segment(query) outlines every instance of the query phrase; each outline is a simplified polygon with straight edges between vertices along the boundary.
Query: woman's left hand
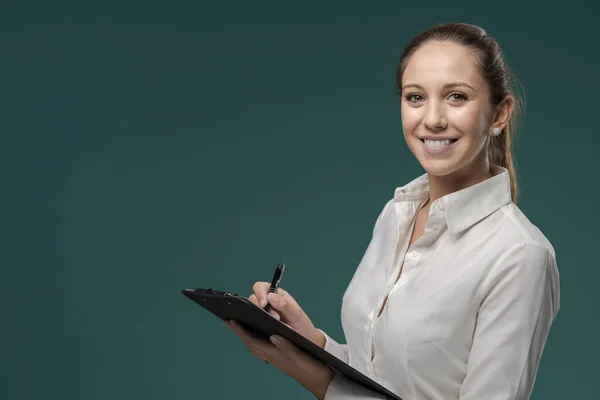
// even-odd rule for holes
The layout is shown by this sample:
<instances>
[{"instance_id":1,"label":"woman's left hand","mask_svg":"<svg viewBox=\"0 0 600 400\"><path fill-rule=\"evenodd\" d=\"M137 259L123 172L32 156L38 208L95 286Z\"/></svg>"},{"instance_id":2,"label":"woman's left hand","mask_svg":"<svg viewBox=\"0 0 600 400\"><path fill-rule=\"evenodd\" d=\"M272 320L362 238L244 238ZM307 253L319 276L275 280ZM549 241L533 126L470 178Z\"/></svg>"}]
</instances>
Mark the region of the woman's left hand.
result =
<instances>
[{"instance_id":1,"label":"woman's left hand","mask_svg":"<svg viewBox=\"0 0 600 400\"><path fill-rule=\"evenodd\" d=\"M246 345L252 354L262 360L274 366L282 371L298 382L304 387L315 395L317 399L324 399L325 394L334 374L325 364L315 359L297 347L286 339L278 335L271 336L269 341L256 337L234 321L224 321L224 324L230 328Z\"/></svg>"}]
</instances>

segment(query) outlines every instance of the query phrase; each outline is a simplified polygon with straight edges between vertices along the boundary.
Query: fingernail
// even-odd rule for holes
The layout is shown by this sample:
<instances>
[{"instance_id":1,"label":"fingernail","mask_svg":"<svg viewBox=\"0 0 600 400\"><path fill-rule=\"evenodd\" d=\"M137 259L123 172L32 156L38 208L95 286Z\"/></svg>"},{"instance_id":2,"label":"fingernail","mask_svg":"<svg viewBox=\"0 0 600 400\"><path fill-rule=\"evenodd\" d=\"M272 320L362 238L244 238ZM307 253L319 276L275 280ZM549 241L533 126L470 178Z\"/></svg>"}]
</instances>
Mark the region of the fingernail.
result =
<instances>
[{"instance_id":1,"label":"fingernail","mask_svg":"<svg viewBox=\"0 0 600 400\"><path fill-rule=\"evenodd\" d=\"M271 342L275 344L276 345L280 345L282 342L280 337L276 335L271 335L270 338Z\"/></svg>"},{"instance_id":2,"label":"fingernail","mask_svg":"<svg viewBox=\"0 0 600 400\"><path fill-rule=\"evenodd\" d=\"M267 302L265 298L264 298L260 300L260 304L261 308L264 308L265 307Z\"/></svg>"}]
</instances>

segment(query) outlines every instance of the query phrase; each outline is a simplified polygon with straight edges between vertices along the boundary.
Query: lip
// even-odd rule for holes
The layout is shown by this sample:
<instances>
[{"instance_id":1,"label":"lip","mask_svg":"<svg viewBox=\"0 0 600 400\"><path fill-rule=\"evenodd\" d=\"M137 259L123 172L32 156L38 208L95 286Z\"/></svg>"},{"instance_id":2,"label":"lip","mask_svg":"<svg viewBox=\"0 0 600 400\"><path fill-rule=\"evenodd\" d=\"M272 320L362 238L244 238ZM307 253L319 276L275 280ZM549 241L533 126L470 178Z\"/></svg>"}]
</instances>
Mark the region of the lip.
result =
<instances>
[{"instance_id":1,"label":"lip","mask_svg":"<svg viewBox=\"0 0 600 400\"><path fill-rule=\"evenodd\" d=\"M430 140L440 140L453 139L451 138L444 138L436 137L435 139L431 139L428 137L423 137L425 138L420 138L422 148L423 148L424 152L430 155L439 155L444 154L451 150L460 140L461 139L457 138L456 141L450 144L445 146L438 149L433 149L427 146L424 141L425 139Z\"/></svg>"},{"instance_id":2,"label":"lip","mask_svg":"<svg viewBox=\"0 0 600 400\"><path fill-rule=\"evenodd\" d=\"M458 137L455 138L451 137L447 137L439 136L435 135L437 136L427 136L417 137L421 140L456 140L461 139Z\"/></svg>"}]
</instances>

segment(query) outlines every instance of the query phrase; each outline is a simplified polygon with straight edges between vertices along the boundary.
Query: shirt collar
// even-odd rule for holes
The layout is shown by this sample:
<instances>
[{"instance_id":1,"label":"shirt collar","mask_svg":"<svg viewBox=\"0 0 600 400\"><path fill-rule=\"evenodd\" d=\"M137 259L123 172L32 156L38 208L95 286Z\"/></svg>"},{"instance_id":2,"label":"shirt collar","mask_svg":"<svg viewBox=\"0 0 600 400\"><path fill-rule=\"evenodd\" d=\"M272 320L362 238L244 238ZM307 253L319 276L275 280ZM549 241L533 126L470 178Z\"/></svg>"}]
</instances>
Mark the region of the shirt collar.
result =
<instances>
[{"instance_id":1,"label":"shirt collar","mask_svg":"<svg viewBox=\"0 0 600 400\"><path fill-rule=\"evenodd\" d=\"M494 174L491 178L469 187L446 195L434 202L443 204L442 209L444 210L449 233L456 234L470 227L512 201L508 169L492 163L491 168ZM406 185L396 188L394 195L395 201L423 201L427 198L429 191L429 184L427 174L423 174Z\"/></svg>"}]
</instances>

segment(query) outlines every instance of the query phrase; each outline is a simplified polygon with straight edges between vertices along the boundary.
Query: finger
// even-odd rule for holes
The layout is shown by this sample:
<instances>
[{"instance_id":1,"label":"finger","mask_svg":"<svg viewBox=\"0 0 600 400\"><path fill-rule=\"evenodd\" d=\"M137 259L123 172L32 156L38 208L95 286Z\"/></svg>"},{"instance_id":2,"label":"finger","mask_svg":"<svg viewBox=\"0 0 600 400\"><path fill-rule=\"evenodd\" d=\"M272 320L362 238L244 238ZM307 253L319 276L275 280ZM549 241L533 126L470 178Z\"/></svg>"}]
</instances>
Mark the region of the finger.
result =
<instances>
[{"instance_id":1,"label":"finger","mask_svg":"<svg viewBox=\"0 0 600 400\"><path fill-rule=\"evenodd\" d=\"M253 303L258 306L259 304L258 300L255 294L253 294L249 296L248 299L249 300Z\"/></svg>"},{"instance_id":2,"label":"finger","mask_svg":"<svg viewBox=\"0 0 600 400\"><path fill-rule=\"evenodd\" d=\"M246 329L236 322L231 320L232 329L237 336L244 342L251 352L253 354L259 357L263 358L273 345L265 340L256 337Z\"/></svg>"},{"instance_id":3,"label":"finger","mask_svg":"<svg viewBox=\"0 0 600 400\"><path fill-rule=\"evenodd\" d=\"M272 316L279 321L280 319L281 321L281 317L280 314L276 311L272 309L268 312L271 316Z\"/></svg>"},{"instance_id":4,"label":"finger","mask_svg":"<svg viewBox=\"0 0 600 400\"><path fill-rule=\"evenodd\" d=\"M281 320L280 314L275 310L271 308L268 312L271 316L278 320ZM255 294L253 294L247 298L254 304L260 307L260 306Z\"/></svg>"},{"instance_id":5,"label":"finger","mask_svg":"<svg viewBox=\"0 0 600 400\"><path fill-rule=\"evenodd\" d=\"M282 324L286 326L290 329L294 330L294 328L293 328L288 324L282 321L281 322Z\"/></svg>"},{"instance_id":6,"label":"finger","mask_svg":"<svg viewBox=\"0 0 600 400\"><path fill-rule=\"evenodd\" d=\"M250 332L242 326L234 321L232 321L233 330L244 342L250 350L251 354L260 359L267 362L290 376L298 373L299 363L306 372L312 372L314 364L310 364L310 357L304 354L298 354L299 350L292 344L288 342L285 348L296 359L292 360L289 356L278 348L274 343L269 340L264 340L256 337Z\"/></svg>"},{"instance_id":7,"label":"finger","mask_svg":"<svg viewBox=\"0 0 600 400\"><path fill-rule=\"evenodd\" d=\"M242 339L253 355L264 361L267 361L275 367L280 369L290 376L294 370L297 369L297 361L293 361L270 340L259 338L255 336L248 330L241 325L234 321L231 321L235 333Z\"/></svg>"},{"instance_id":8,"label":"finger","mask_svg":"<svg viewBox=\"0 0 600 400\"><path fill-rule=\"evenodd\" d=\"M303 317L304 313L293 297L289 295L290 294L283 289L279 288L276 293L268 293L267 298L270 305L278 311L284 316L286 320L291 321L299 321Z\"/></svg>"},{"instance_id":9,"label":"finger","mask_svg":"<svg viewBox=\"0 0 600 400\"><path fill-rule=\"evenodd\" d=\"M280 314L275 310L272 308L270 308L267 312L273 317L278 320L281 320ZM248 297L248 298L251 302L257 306L260 306L255 294L253 294ZM260 307L262 308L264 308L264 307Z\"/></svg>"},{"instance_id":10,"label":"finger","mask_svg":"<svg viewBox=\"0 0 600 400\"><path fill-rule=\"evenodd\" d=\"M262 308L266 307L267 301L266 297L271 284L267 282L258 281L260 282L256 282L253 286L253 290L256 296L258 301L258 305Z\"/></svg>"},{"instance_id":11,"label":"finger","mask_svg":"<svg viewBox=\"0 0 600 400\"><path fill-rule=\"evenodd\" d=\"M300 307L292 295L284 289L280 287L278 287L276 291L276 294L287 301L290 305L295 306Z\"/></svg>"},{"instance_id":12,"label":"finger","mask_svg":"<svg viewBox=\"0 0 600 400\"><path fill-rule=\"evenodd\" d=\"M270 341L262 338L256 337L253 333L236 322L232 321L233 331L246 345L252 355L279 368L283 365L288 364L293 364L291 360L284 354Z\"/></svg>"},{"instance_id":13,"label":"finger","mask_svg":"<svg viewBox=\"0 0 600 400\"><path fill-rule=\"evenodd\" d=\"M309 355L305 352L300 349L288 340L279 335L274 335L270 337L270 341L284 354L293 362L300 368L305 370L312 369L314 363L314 359Z\"/></svg>"}]
</instances>

